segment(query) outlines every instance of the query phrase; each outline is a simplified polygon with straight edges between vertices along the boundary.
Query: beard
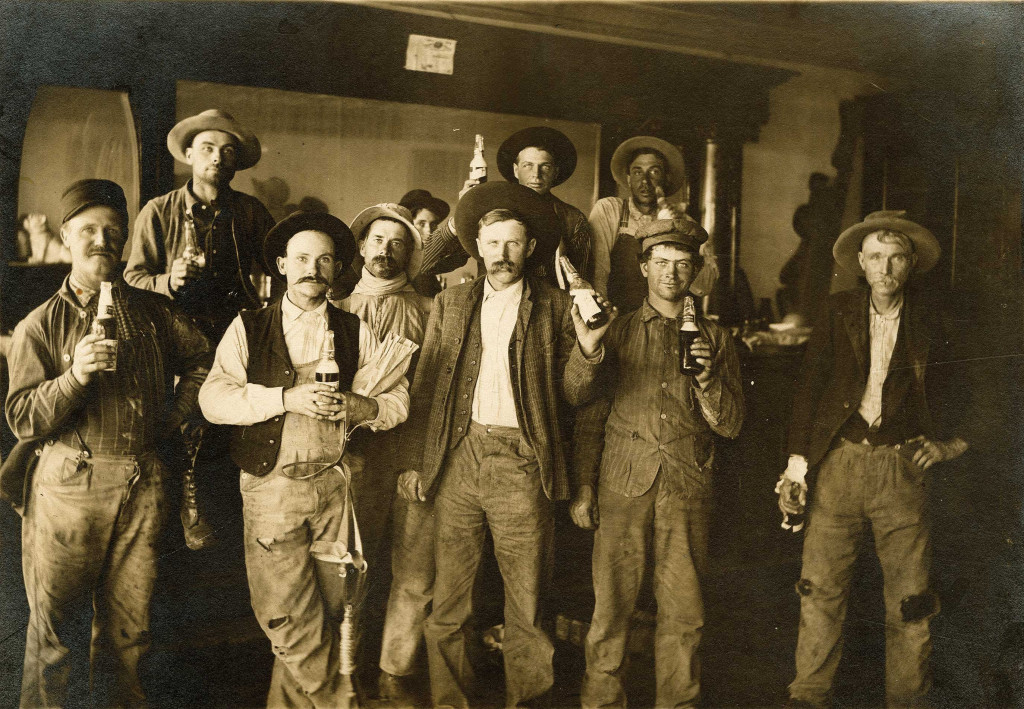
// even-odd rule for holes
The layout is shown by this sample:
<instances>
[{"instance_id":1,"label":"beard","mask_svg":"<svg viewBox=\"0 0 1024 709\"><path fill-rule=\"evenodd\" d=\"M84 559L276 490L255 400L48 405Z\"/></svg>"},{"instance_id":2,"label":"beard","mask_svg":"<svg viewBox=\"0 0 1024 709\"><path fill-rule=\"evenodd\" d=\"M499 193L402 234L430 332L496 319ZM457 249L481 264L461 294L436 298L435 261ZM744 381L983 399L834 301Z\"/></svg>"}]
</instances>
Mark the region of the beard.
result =
<instances>
[{"instance_id":1,"label":"beard","mask_svg":"<svg viewBox=\"0 0 1024 709\"><path fill-rule=\"evenodd\" d=\"M403 270L403 266L399 264L397 260L388 255L380 254L372 258L367 264L367 268L375 277L387 280L394 278Z\"/></svg>"}]
</instances>

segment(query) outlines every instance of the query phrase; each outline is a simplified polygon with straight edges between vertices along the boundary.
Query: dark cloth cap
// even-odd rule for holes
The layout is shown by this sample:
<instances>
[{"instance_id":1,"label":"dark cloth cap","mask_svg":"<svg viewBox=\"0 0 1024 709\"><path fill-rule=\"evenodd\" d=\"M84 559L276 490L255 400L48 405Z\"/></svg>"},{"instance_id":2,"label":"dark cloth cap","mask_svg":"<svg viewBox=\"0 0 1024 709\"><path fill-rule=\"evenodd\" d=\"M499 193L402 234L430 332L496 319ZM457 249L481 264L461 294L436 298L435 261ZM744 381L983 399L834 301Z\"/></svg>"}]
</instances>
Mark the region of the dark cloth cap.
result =
<instances>
[{"instance_id":1,"label":"dark cloth cap","mask_svg":"<svg viewBox=\"0 0 1024 709\"><path fill-rule=\"evenodd\" d=\"M497 162L500 174L509 182L518 182L515 176L513 167L521 151L528 147L532 147L547 151L552 155L558 170L557 176L551 187L557 186L568 180L574 172L577 164L577 152L571 140L559 130L546 126L535 126L520 130L508 137L498 149Z\"/></svg>"},{"instance_id":2,"label":"dark cloth cap","mask_svg":"<svg viewBox=\"0 0 1024 709\"><path fill-rule=\"evenodd\" d=\"M487 213L496 209L507 209L519 216L526 225L529 238L537 240L536 248L528 260L528 264L546 264L551 261L555 251L565 234L565 227L554 211L551 200L543 197L527 187L511 182L488 182L471 188L457 204L454 218L457 235L466 252L475 258L480 258L476 242L480 219Z\"/></svg>"},{"instance_id":3,"label":"dark cloth cap","mask_svg":"<svg viewBox=\"0 0 1024 709\"><path fill-rule=\"evenodd\" d=\"M123 189L115 182L104 179L84 179L75 182L65 189L61 199L62 224L66 222L85 209L96 206L107 206L121 214L127 225L128 219L127 204Z\"/></svg>"},{"instance_id":4,"label":"dark cloth cap","mask_svg":"<svg viewBox=\"0 0 1024 709\"><path fill-rule=\"evenodd\" d=\"M700 247L708 240L709 236L705 229L697 222L688 218L677 219L656 219L639 228L636 237L642 239L642 252L656 245L668 243L677 244L698 254Z\"/></svg>"},{"instance_id":5,"label":"dark cloth cap","mask_svg":"<svg viewBox=\"0 0 1024 709\"><path fill-rule=\"evenodd\" d=\"M422 189L415 189L406 193L401 199L399 204L409 210L414 218L417 212L421 209L427 209L433 213L438 217L438 221L441 222L450 214L450 206L444 201L432 195L429 191Z\"/></svg>"},{"instance_id":6,"label":"dark cloth cap","mask_svg":"<svg viewBox=\"0 0 1024 709\"><path fill-rule=\"evenodd\" d=\"M284 255L288 241L297 233L305 231L318 231L326 234L333 240L335 249L335 260L342 263L343 268L350 264L357 251L356 243L352 232L344 222L330 214L319 212L304 212L298 211L291 214L283 219L268 232L264 241L263 252L267 272L280 279L284 278L277 267L276 259Z\"/></svg>"}]
</instances>

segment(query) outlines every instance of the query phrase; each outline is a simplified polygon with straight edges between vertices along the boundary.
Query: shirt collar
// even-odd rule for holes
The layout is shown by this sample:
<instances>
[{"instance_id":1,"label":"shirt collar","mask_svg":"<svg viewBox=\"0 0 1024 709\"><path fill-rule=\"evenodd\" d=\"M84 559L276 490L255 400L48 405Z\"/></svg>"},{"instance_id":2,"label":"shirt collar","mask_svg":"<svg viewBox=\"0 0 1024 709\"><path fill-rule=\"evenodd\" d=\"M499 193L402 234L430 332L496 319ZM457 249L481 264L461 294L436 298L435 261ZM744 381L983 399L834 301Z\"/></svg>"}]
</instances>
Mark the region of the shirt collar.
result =
<instances>
[{"instance_id":1,"label":"shirt collar","mask_svg":"<svg viewBox=\"0 0 1024 709\"><path fill-rule=\"evenodd\" d=\"M59 293L61 297L77 307L86 308L93 300L98 295L99 291L94 291L76 283L70 273L65 279ZM115 288L122 288L122 278L116 278L112 281Z\"/></svg>"},{"instance_id":2,"label":"shirt collar","mask_svg":"<svg viewBox=\"0 0 1024 709\"><path fill-rule=\"evenodd\" d=\"M641 306L639 314L642 322L646 323L656 318L662 318L668 320L676 320L679 318L669 318L661 314L649 304L649 300L645 297ZM693 296L691 292L689 295L695 298L695 305L697 296ZM698 313L697 317L699 321L700 316Z\"/></svg>"},{"instance_id":3,"label":"shirt collar","mask_svg":"<svg viewBox=\"0 0 1024 709\"><path fill-rule=\"evenodd\" d=\"M281 302L282 316L285 323L291 323L306 313L312 313L317 315L321 318L326 319L326 313L327 303L326 298L322 304L311 311L305 311L293 303L286 292Z\"/></svg>"},{"instance_id":4,"label":"shirt collar","mask_svg":"<svg viewBox=\"0 0 1024 709\"><path fill-rule=\"evenodd\" d=\"M514 284L501 291L494 290L484 274L484 282L483 301L486 302L492 298L511 301L521 299L523 292L525 278L522 278Z\"/></svg>"},{"instance_id":5,"label":"shirt collar","mask_svg":"<svg viewBox=\"0 0 1024 709\"><path fill-rule=\"evenodd\" d=\"M899 318L905 301L903 297L901 296L899 303L887 313L883 314L878 312L869 295L869 312L872 317L891 321Z\"/></svg>"},{"instance_id":6,"label":"shirt collar","mask_svg":"<svg viewBox=\"0 0 1024 709\"><path fill-rule=\"evenodd\" d=\"M656 216L657 213L651 214L644 214L636 203L634 197L631 195L628 200L628 204L631 218L637 220L653 220Z\"/></svg>"},{"instance_id":7,"label":"shirt collar","mask_svg":"<svg viewBox=\"0 0 1024 709\"><path fill-rule=\"evenodd\" d=\"M182 188L184 195L186 209L190 214L196 204L205 204L193 193L193 180L189 179L187 183ZM234 192L228 185L220 190L218 199L212 206L215 211L222 209L228 206L233 199Z\"/></svg>"}]
</instances>

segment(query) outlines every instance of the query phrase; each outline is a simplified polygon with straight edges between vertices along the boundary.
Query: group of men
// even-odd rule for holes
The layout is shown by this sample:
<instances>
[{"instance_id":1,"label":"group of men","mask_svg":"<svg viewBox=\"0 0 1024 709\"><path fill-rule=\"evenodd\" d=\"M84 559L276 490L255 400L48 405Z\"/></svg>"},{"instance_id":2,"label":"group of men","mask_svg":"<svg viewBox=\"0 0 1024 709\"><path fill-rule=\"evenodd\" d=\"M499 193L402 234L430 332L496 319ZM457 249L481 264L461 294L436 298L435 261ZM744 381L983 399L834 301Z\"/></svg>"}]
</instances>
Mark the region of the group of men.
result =
<instances>
[{"instance_id":1,"label":"group of men","mask_svg":"<svg viewBox=\"0 0 1024 709\"><path fill-rule=\"evenodd\" d=\"M23 559L30 614L22 688L23 706L62 706L81 691L101 705L136 705L146 701L137 666L149 645L149 604L156 575L155 545L168 507L167 482L180 472L181 448L189 426L206 425L225 451L205 459L223 475L240 476L246 564L253 611L275 651L268 706L325 707L345 705L339 624L353 597L328 548L358 569L386 567L385 530L390 516L392 582L383 629L378 692L399 705L418 701L409 682L425 640L432 703L465 708L479 701L465 630L473 614L473 585L489 529L505 592L502 652L508 706L542 703L553 689L553 645L543 626L542 598L551 582L555 500L571 500L572 521L595 532L593 571L596 606L586 645L583 706L624 706L628 627L647 566L651 566L658 609L655 655L658 706L694 706L700 701L700 640L716 435L737 437L745 414L737 354L730 332L698 314L693 353L700 373L680 372L680 325L686 298L711 287L707 232L663 196L687 192L679 150L655 137L630 138L614 153L612 171L631 197L601 199L588 218L550 193L575 169L576 151L566 136L548 127L524 129L504 141L497 158L505 182L466 185L454 212L423 189L364 210L348 225L328 213L299 211L275 223L260 201L229 187L234 174L261 159L259 140L228 114L214 109L180 121L167 137L170 152L193 169L188 183L142 208L129 241L127 200L118 184L95 179L76 182L63 193L61 237L72 256L72 272L59 291L16 327L6 414L19 443L0 475L0 490L23 514ZM812 470L818 475L805 544L796 681L790 687L793 705L824 706L839 657L845 600L859 536L870 521L883 563L887 612L887 694L895 706L923 703L928 692L928 621L938 608L928 580L927 468L966 451L964 438L938 439L929 420L924 385L932 322L905 288L911 275L934 266L939 246L930 232L895 212L873 214L839 238L836 259L865 273L869 288L834 296L829 323L814 334L794 416L790 462L780 482L780 507L800 513ZM594 285L609 322L591 329L559 282L556 254L565 255ZM419 347L409 367L370 393L364 386L394 337ZM435 294L415 288L471 257L481 264L481 277ZM112 282L116 343L91 330L103 282ZM205 534L193 494L186 494L181 518L191 545ZM262 308L252 278L267 274L284 281L285 293ZM337 385L316 380L325 357L337 363Z\"/></svg>"}]
</instances>

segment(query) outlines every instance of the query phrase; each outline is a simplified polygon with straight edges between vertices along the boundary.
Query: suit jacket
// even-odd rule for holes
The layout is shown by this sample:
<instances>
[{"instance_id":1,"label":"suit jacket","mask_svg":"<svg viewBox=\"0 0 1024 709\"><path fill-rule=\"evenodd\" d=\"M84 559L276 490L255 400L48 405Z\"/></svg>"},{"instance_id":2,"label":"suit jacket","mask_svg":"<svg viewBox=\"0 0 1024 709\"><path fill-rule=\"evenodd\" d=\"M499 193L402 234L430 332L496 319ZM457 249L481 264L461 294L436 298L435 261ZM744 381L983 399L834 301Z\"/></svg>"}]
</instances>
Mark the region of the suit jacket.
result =
<instances>
[{"instance_id":1,"label":"suit jacket","mask_svg":"<svg viewBox=\"0 0 1024 709\"><path fill-rule=\"evenodd\" d=\"M570 448L569 408L595 396L593 389L599 361L587 361L577 344L571 312L572 299L568 294L528 276L509 350L516 410L522 432L536 453L545 491L550 500L569 499L567 455ZM471 282L444 290L435 301L429 320L411 396L410 414L401 438L404 468L419 471L426 494L433 495L443 471L447 454L465 434L454 429L456 390L474 314L480 311L485 275Z\"/></svg>"},{"instance_id":2,"label":"suit jacket","mask_svg":"<svg viewBox=\"0 0 1024 709\"><path fill-rule=\"evenodd\" d=\"M812 468L823 459L843 425L857 412L867 385L870 351L868 316L870 290L864 287L831 295L826 316L815 329L807 349L802 380L796 389L789 438L789 453L805 456ZM946 360L941 353L948 338L943 336L941 318L915 293L905 290L905 299L895 346L882 392L882 422L897 422L902 436L935 435L926 395L925 379L929 363Z\"/></svg>"}]
</instances>

